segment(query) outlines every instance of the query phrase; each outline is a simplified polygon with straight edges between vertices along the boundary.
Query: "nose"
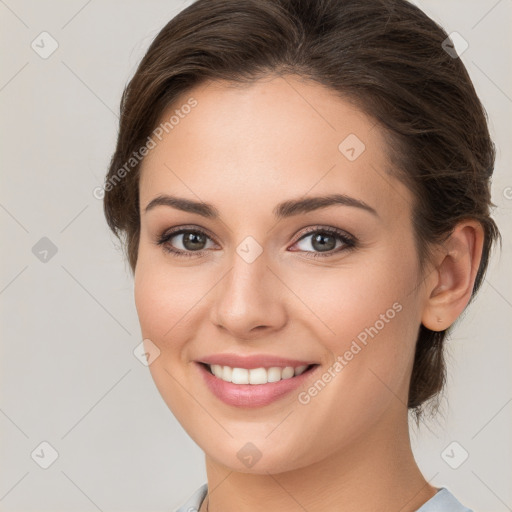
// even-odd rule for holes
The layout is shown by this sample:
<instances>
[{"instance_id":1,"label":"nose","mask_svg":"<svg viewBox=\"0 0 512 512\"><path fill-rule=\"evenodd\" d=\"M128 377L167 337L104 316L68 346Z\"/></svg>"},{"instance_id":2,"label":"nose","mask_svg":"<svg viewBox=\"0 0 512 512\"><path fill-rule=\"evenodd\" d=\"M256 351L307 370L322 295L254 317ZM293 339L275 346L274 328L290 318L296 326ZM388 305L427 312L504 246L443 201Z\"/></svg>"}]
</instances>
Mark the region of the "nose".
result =
<instances>
[{"instance_id":1,"label":"nose","mask_svg":"<svg viewBox=\"0 0 512 512\"><path fill-rule=\"evenodd\" d=\"M264 252L254 261L249 263L239 256L235 255L232 266L216 287L211 310L211 320L219 329L227 331L234 339L249 340L267 336L283 328L287 321L287 312L285 304L286 296L286 288L273 270L269 266Z\"/></svg>"}]
</instances>

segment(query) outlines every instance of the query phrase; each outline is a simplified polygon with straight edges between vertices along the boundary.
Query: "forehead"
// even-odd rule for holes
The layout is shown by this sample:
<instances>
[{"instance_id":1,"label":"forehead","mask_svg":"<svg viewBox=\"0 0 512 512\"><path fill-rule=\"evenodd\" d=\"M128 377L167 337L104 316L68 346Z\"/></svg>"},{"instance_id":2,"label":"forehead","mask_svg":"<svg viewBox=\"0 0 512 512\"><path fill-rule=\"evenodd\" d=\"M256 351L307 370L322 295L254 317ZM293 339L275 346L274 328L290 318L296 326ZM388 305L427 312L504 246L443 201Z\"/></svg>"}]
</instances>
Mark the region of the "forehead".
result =
<instances>
[{"instance_id":1,"label":"forehead","mask_svg":"<svg viewBox=\"0 0 512 512\"><path fill-rule=\"evenodd\" d=\"M156 144L148 153L141 166L140 201L142 209L156 194L169 193L216 204L229 204L241 210L247 209L248 202L266 208L285 199L306 195L317 195L338 192L361 199L385 215L407 214L412 198L406 187L391 175L386 143L380 125L333 91L317 83L288 76L262 79L250 84L239 85L223 82L206 82L184 93L162 114L160 136L152 138Z\"/></svg>"}]
</instances>

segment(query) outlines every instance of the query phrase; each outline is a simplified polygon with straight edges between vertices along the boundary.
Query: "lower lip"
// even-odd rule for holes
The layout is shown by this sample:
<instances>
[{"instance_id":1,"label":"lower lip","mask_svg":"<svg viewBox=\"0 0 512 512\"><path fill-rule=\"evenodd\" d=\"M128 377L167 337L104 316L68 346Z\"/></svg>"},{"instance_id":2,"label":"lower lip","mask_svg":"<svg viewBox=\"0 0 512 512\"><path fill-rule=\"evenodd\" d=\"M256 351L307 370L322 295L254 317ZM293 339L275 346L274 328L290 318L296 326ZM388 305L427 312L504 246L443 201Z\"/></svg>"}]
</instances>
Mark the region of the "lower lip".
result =
<instances>
[{"instance_id":1,"label":"lower lip","mask_svg":"<svg viewBox=\"0 0 512 512\"><path fill-rule=\"evenodd\" d=\"M211 392L224 403L231 406L252 408L266 406L286 395L305 383L305 381L321 366L317 365L310 368L298 376L276 382L264 384L236 384L227 382L214 376L204 364L196 363L202 376Z\"/></svg>"}]
</instances>

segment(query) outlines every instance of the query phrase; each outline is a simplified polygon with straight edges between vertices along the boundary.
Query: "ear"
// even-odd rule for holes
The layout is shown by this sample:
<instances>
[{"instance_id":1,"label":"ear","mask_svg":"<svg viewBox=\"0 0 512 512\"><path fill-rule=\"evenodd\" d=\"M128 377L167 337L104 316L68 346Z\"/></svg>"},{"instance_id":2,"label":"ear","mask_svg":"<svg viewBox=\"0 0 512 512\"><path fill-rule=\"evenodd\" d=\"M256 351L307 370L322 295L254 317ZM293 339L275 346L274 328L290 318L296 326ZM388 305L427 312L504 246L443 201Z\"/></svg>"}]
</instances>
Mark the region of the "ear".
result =
<instances>
[{"instance_id":1,"label":"ear","mask_svg":"<svg viewBox=\"0 0 512 512\"><path fill-rule=\"evenodd\" d=\"M436 267L429 280L427 290L428 294L422 317L422 325L433 331L441 331L446 329L455 322L470 300L478 268L481 260L484 237L484 230L479 222L471 220L466 220L459 223L446 241L442 243L436 258Z\"/></svg>"}]
</instances>

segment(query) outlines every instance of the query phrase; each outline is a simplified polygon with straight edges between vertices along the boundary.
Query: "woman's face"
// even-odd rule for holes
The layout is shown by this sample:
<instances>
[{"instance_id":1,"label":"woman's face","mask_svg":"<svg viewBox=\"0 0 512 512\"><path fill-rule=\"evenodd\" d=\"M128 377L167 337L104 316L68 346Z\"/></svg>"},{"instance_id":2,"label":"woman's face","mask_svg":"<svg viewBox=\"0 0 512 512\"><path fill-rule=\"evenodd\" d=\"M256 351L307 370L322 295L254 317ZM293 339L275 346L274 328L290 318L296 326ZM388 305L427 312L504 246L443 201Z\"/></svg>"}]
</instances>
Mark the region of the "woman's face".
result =
<instances>
[{"instance_id":1,"label":"woman's face","mask_svg":"<svg viewBox=\"0 0 512 512\"><path fill-rule=\"evenodd\" d=\"M161 118L166 121L176 116L145 158L140 177L141 234L135 277L135 302L147 350L155 357L149 368L162 397L186 431L212 460L237 471L258 473L286 471L312 464L336 453L378 437L376 432L391 434L407 417L407 396L416 338L427 296L421 283L411 221L411 192L391 174L382 132L374 121L321 85L283 76L236 88L220 82L204 84L190 91ZM243 381L255 367L317 365L300 376L268 384L232 384L214 376L200 363L215 356L219 365L240 368L232 373ZM210 205L216 215L205 215L204 204L194 212L171 206L169 199L150 203L164 195ZM282 373L256 371L251 378L279 378ZM342 201L319 203L311 199L336 195ZM228 359L228 355L267 357L250 361ZM272 361L273 356L294 361ZM186 253L180 257L168 249Z\"/></svg>"}]
</instances>

